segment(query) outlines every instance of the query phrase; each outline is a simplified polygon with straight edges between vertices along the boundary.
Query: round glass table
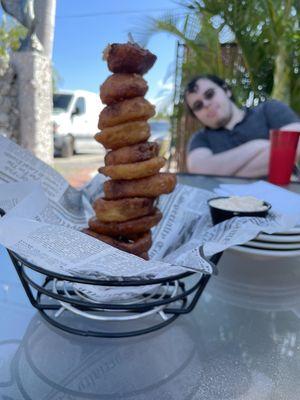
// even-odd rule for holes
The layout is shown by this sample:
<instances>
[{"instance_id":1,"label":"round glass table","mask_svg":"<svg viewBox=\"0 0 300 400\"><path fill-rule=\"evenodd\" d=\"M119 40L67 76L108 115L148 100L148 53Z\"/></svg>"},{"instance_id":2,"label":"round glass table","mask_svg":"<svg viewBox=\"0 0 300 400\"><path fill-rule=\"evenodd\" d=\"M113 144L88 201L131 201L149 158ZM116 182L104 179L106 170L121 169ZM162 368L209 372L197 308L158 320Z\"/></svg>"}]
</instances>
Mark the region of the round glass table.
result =
<instances>
[{"instance_id":1,"label":"round glass table","mask_svg":"<svg viewBox=\"0 0 300 400\"><path fill-rule=\"evenodd\" d=\"M167 399L185 400L189 399L222 400L229 399L250 400L279 399L298 400L300 396L300 277L299 258L271 260L255 260L249 256L228 251L224 253L218 265L219 274L212 277L193 312L179 317L174 323L156 332L137 337L117 339L86 338L66 333L48 325L30 305L5 249L0 246L0 398L4 400L20 400L124 399L146 400ZM179 181L212 190L222 179L186 175L182 175Z\"/></svg>"}]
</instances>

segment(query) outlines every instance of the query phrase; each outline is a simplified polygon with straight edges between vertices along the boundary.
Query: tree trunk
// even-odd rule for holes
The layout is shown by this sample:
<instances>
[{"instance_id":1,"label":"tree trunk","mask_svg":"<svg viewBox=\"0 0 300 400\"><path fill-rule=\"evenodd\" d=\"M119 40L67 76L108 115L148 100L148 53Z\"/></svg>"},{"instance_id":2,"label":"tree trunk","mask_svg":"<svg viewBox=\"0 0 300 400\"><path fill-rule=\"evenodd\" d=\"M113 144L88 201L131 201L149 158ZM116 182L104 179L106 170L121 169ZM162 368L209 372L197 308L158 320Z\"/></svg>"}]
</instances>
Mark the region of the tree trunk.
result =
<instances>
[{"instance_id":1,"label":"tree trunk","mask_svg":"<svg viewBox=\"0 0 300 400\"><path fill-rule=\"evenodd\" d=\"M289 58L289 54L287 49L287 45L282 39L278 45L278 51L275 62L274 79L273 87L271 95L272 98L279 100L289 105L290 105L290 93L291 75Z\"/></svg>"}]
</instances>

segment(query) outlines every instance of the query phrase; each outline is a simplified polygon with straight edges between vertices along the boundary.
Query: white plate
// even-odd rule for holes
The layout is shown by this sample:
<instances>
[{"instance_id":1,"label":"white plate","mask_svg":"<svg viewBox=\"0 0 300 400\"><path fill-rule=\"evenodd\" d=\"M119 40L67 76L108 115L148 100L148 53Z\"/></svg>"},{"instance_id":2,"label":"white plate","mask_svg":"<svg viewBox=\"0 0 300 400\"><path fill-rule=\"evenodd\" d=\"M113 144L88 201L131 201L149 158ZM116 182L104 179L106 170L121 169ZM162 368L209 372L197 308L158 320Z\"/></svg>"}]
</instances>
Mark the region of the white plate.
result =
<instances>
[{"instance_id":1,"label":"white plate","mask_svg":"<svg viewBox=\"0 0 300 400\"><path fill-rule=\"evenodd\" d=\"M265 242L269 242L274 243L272 242L285 243L299 243L300 245L300 235L289 235L271 234L272 235L264 234L259 234L256 240L262 241Z\"/></svg>"},{"instance_id":2,"label":"white plate","mask_svg":"<svg viewBox=\"0 0 300 400\"><path fill-rule=\"evenodd\" d=\"M279 232L274 233L274 235L295 235L300 234L300 228L299 226L295 226L297 227L291 228L291 229L287 231ZM272 233L271 235L273 235Z\"/></svg>"},{"instance_id":3,"label":"white plate","mask_svg":"<svg viewBox=\"0 0 300 400\"><path fill-rule=\"evenodd\" d=\"M270 250L253 248L249 248L241 246L235 246L230 248L232 251L260 257L260 258L264 257L271 258L280 258L293 257L300 256L300 250L281 251L279 250Z\"/></svg>"},{"instance_id":4,"label":"white plate","mask_svg":"<svg viewBox=\"0 0 300 400\"><path fill-rule=\"evenodd\" d=\"M276 243L266 242L254 241L250 241L246 243L246 245L255 248L269 249L280 250L294 250L292 249L300 250L300 242L296 243Z\"/></svg>"}]
</instances>

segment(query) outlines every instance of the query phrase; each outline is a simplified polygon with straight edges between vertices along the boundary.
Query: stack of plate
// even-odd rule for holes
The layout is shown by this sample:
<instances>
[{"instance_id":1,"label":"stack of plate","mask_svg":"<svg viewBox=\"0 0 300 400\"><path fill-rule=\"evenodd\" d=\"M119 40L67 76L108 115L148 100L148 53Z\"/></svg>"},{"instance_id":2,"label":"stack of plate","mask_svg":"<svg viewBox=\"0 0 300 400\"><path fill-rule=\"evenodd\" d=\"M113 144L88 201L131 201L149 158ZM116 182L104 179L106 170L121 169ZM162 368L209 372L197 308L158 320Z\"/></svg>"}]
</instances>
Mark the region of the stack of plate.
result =
<instances>
[{"instance_id":1,"label":"stack of plate","mask_svg":"<svg viewBox=\"0 0 300 400\"><path fill-rule=\"evenodd\" d=\"M272 257L291 257L300 256L300 227L296 227L289 230L289 231L271 234L261 233L254 239L242 245L237 246L230 248L236 252L245 253L261 256Z\"/></svg>"}]
</instances>

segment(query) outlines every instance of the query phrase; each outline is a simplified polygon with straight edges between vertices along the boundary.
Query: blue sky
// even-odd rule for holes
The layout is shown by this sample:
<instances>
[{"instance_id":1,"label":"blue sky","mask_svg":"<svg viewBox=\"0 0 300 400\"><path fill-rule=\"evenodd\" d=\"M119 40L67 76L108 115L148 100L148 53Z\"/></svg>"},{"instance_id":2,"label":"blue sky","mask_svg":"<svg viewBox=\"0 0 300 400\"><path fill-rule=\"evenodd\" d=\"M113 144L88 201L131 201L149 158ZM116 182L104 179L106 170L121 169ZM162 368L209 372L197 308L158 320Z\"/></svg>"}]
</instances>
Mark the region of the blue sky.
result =
<instances>
[{"instance_id":1,"label":"blue sky","mask_svg":"<svg viewBox=\"0 0 300 400\"><path fill-rule=\"evenodd\" d=\"M55 36L54 42L53 59L54 65L62 79L59 86L63 89L83 89L97 92L100 85L110 73L107 68L106 64L102 59L102 52L108 43L127 41L127 34L130 30L134 35L136 30L141 29L145 16L161 16L167 10L173 10L177 12L182 12L177 4L170 0L151 0L151 2L142 0L84 0L57 0ZM176 46L176 39L172 36L165 33L153 35L148 43L147 48L159 57L154 66L144 78L148 81L149 89L147 96L150 100L156 99L163 87L170 87L174 81L171 77L164 85L164 79L174 63Z\"/></svg>"}]
</instances>

